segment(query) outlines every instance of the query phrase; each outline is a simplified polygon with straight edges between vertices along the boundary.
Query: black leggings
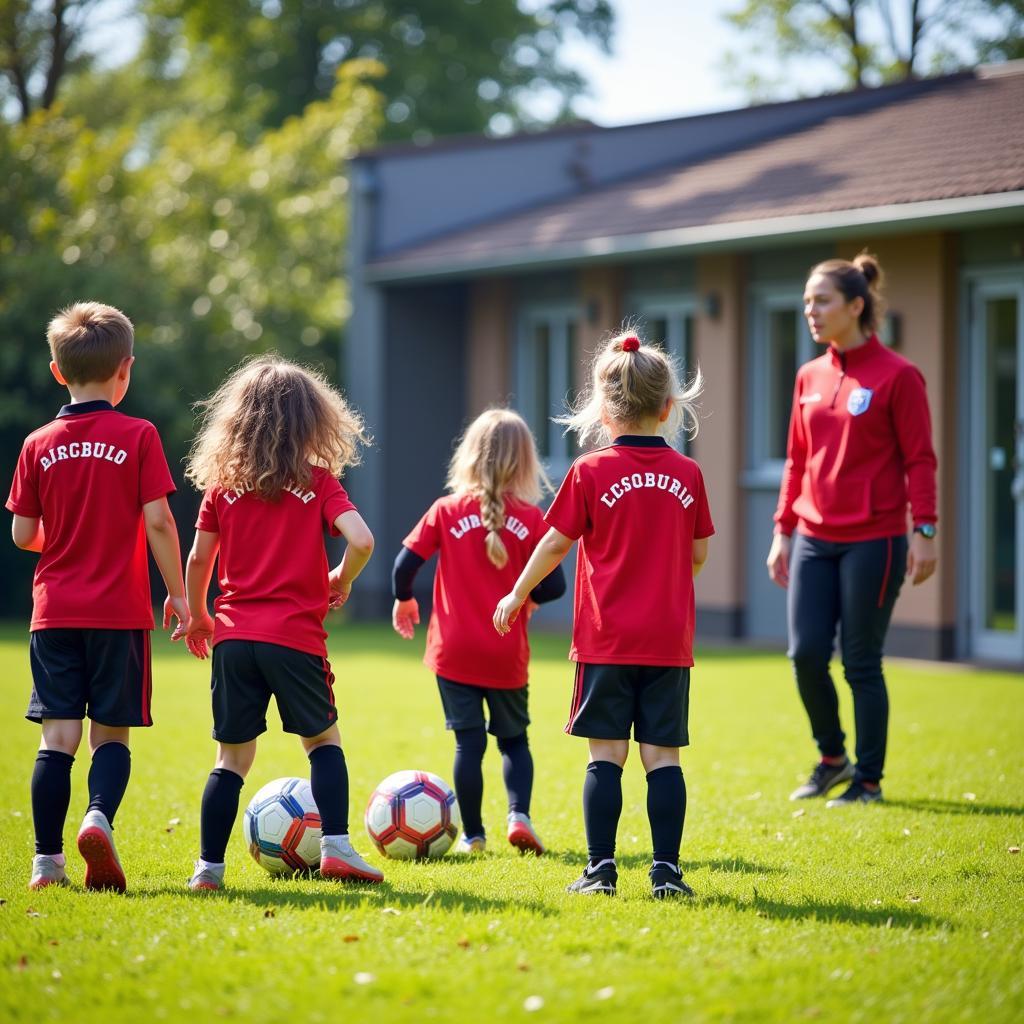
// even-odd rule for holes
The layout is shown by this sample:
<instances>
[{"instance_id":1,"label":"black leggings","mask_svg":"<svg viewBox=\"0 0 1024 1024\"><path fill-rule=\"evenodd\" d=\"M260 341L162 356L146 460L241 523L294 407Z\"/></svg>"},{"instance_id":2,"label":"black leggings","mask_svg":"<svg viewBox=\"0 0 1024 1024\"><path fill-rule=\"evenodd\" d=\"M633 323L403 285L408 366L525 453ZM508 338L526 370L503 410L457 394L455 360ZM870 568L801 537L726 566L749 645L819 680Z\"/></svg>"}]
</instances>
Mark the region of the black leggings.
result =
<instances>
[{"instance_id":1,"label":"black leggings","mask_svg":"<svg viewBox=\"0 0 1024 1024\"><path fill-rule=\"evenodd\" d=\"M882 668L883 647L892 611L905 574L908 543L905 535L850 543L827 542L795 533L791 547L788 598L789 656L792 660L800 695L810 720L812 733L823 756L842 756L845 738L839 721L838 699L829 669L838 624L840 628L840 647L845 678L853 693L856 734L856 779L874 783L882 779L886 748L889 703Z\"/></svg>"}]
</instances>

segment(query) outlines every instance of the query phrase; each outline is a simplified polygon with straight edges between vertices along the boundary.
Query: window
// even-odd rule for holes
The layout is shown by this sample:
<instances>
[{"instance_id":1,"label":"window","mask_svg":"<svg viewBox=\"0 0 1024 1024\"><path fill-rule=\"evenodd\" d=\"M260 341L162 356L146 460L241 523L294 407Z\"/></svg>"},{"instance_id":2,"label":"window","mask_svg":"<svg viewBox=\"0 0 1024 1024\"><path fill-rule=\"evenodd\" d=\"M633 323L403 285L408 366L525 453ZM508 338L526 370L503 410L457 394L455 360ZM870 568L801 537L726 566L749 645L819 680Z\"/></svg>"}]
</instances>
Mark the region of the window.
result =
<instances>
[{"instance_id":1,"label":"window","mask_svg":"<svg viewBox=\"0 0 1024 1024\"><path fill-rule=\"evenodd\" d=\"M695 312L695 302L688 297L636 296L631 303L629 320L638 322L640 334L645 341L660 345L674 358L684 384L693 374L696 368L693 361L693 347ZM689 453L690 441L685 433L680 433L675 440L676 447L683 453Z\"/></svg>"},{"instance_id":2,"label":"window","mask_svg":"<svg viewBox=\"0 0 1024 1024\"><path fill-rule=\"evenodd\" d=\"M799 366L814 356L814 346L802 312L802 285L794 283L793 287L754 288L751 305L751 325L750 394L751 424L750 449L753 468L778 473L786 457L786 446L796 372Z\"/></svg>"},{"instance_id":3,"label":"window","mask_svg":"<svg viewBox=\"0 0 1024 1024\"><path fill-rule=\"evenodd\" d=\"M568 404L575 398L578 373L579 353L576 309L571 306L531 306L522 313L517 351L517 407L528 423L536 438L541 459L553 475L561 476L579 452L572 436L565 436L563 427L552 422L552 417L564 414Z\"/></svg>"}]
</instances>

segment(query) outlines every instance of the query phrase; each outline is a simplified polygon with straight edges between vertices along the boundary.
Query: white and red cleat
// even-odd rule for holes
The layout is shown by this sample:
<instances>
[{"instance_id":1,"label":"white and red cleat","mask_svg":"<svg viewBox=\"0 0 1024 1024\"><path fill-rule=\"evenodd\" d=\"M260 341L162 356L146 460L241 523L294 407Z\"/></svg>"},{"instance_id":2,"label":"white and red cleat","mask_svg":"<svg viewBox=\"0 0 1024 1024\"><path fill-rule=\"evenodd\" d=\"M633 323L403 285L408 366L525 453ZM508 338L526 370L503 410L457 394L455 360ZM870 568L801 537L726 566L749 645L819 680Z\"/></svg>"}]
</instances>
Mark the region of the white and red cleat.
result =
<instances>
[{"instance_id":1,"label":"white and red cleat","mask_svg":"<svg viewBox=\"0 0 1024 1024\"><path fill-rule=\"evenodd\" d=\"M218 891L222 889L224 884L223 880L225 868L224 864L212 864L201 859L195 862L193 875L188 884L189 889L196 891Z\"/></svg>"},{"instance_id":2,"label":"white and red cleat","mask_svg":"<svg viewBox=\"0 0 1024 1024\"><path fill-rule=\"evenodd\" d=\"M384 878L383 872L364 861L354 850L348 836L321 836L321 845L320 875L322 878L341 881L380 883Z\"/></svg>"},{"instance_id":3,"label":"white and red cleat","mask_svg":"<svg viewBox=\"0 0 1024 1024\"><path fill-rule=\"evenodd\" d=\"M528 815L518 812L511 812L508 817L508 841L522 853L532 853L539 857L545 852L545 848L539 836L535 830Z\"/></svg>"},{"instance_id":4,"label":"white and red cleat","mask_svg":"<svg viewBox=\"0 0 1024 1024\"><path fill-rule=\"evenodd\" d=\"M111 889L121 892L126 890L126 879L115 848L111 826L102 812L92 809L86 813L77 837L78 848L86 864L84 883L85 888L94 890Z\"/></svg>"},{"instance_id":5,"label":"white and red cleat","mask_svg":"<svg viewBox=\"0 0 1024 1024\"><path fill-rule=\"evenodd\" d=\"M65 886L69 884L65 871L65 862L64 855L37 855L33 857L32 875L27 888L31 890L37 890L53 885L60 885Z\"/></svg>"}]
</instances>

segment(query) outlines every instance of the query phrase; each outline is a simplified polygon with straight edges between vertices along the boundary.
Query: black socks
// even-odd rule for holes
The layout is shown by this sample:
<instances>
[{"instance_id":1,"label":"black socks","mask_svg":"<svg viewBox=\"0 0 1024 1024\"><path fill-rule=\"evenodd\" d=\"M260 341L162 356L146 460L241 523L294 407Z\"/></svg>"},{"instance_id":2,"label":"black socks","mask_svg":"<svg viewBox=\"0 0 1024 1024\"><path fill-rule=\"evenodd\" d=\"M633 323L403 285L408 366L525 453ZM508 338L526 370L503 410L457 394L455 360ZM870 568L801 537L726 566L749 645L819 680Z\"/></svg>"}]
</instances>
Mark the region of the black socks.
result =
<instances>
[{"instance_id":1,"label":"black socks","mask_svg":"<svg viewBox=\"0 0 1024 1024\"><path fill-rule=\"evenodd\" d=\"M326 744L314 748L308 755L310 766L310 782L313 798L320 814L322 835L328 836L348 835L349 783L346 760L342 749L337 746Z\"/></svg>"},{"instance_id":2,"label":"black socks","mask_svg":"<svg viewBox=\"0 0 1024 1024\"><path fill-rule=\"evenodd\" d=\"M588 764L583 791L583 809L588 850L591 866L614 857L617 827L622 808L622 767L607 761L595 761Z\"/></svg>"},{"instance_id":3,"label":"black socks","mask_svg":"<svg viewBox=\"0 0 1024 1024\"><path fill-rule=\"evenodd\" d=\"M682 770L678 765L660 767L647 774L647 808L652 838L654 861L664 861L674 866L678 864L679 853L686 809L686 789Z\"/></svg>"},{"instance_id":4,"label":"black socks","mask_svg":"<svg viewBox=\"0 0 1024 1024\"><path fill-rule=\"evenodd\" d=\"M129 780L131 768L131 756L129 748L120 742L107 742L98 747L93 754L88 779L90 801L87 809L101 811L111 825L124 795Z\"/></svg>"},{"instance_id":5,"label":"black socks","mask_svg":"<svg viewBox=\"0 0 1024 1024\"><path fill-rule=\"evenodd\" d=\"M75 759L72 755L56 750L40 750L37 755L31 782L31 798L35 836L35 853L43 855L57 855L63 852L63 829L69 808L71 792L71 769Z\"/></svg>"},{"instance_id":6,"label":"black socks","mask_svg":"<svg viewBox=\"0 0 1024 1024\"><path fill-rule=\"evenodd\" d=\"M497 745L502 755L503 778L508 797L509 811L529 815L534 773L533 759L529 748L527 734L524 732L512 738L497 738Z\"/></svg>"},{"instance_id":7,"label":"black socks","mask_svg":"<svg viewBox=\"0 0 1024 1024\"><path fill-rule=\"evenodd\" d=\"M226 768L215 768L209 775L202 799L201 812L201 858L208 863L219 864L224 862L226 848L237 815L240 791L243 785L242 777Z\"/></svg>"},{"instance_id":8,"label":"black socks","mask_svg":"<svg viewBox=\"0 0 1024 1024\"><path fill-rule=\"evenodd\" d=\"M485 836L481 813L483 790L482 762L487 746L487 734L483 726L471 729L455 730L456 749L453 770L453 783L461 815L464 834L468 837Z\"/></svg>"}]
</instances>

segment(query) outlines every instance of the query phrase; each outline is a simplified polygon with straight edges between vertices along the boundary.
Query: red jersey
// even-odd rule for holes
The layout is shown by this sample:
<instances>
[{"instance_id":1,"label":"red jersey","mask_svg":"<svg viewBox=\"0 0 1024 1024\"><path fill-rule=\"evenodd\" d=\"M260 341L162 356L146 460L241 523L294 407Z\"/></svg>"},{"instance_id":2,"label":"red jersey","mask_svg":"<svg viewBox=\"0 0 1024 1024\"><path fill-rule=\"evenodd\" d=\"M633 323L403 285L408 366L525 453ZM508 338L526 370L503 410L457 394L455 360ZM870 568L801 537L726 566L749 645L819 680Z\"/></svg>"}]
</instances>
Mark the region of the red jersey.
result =
<instances>
[{"instance_id":1,"label":"red jersey","mask_svg":"<svg viewBox=\"0 0 1024 1024\"><path fill-rule=\"evenodd\" d=\"M500 570L491 563L485 550L486 529L481 521L479 500L471 495L459 494L438 498L402 543L424 560L438 552L438 564L434 579L432 612L428 627L424 663L438 675L455 682L510 690L527 685L529 651L526 614L520 614L506 636L500 636L493 627L491 613L500 600L513 588L528 559L546 531L540 508L507 496L505 500L505 525L500 534L509 556L506 566Z\"/></svg>"},{"instance_id":2,"label":"red jersey","mask_svg":"<svg viewBox=\"0 0 1024 1024\"><path fill-rule=\"evenodd\" d=\"M578 662L665 666L691 666L695 615L692 556L694 540L708 537L715 533L699 464L671 448L662 437L622 436L614 444L579 457L572 465L545 517L547 524L569 538L581 540L577 556L573 636L569 658Z\"/></svg>"},{"instance_id":3,"label":"red jersey","mask_svg":"<svg viewBox=\"0 0 1024 1024\"><path fill-rule=\"evenodd\" d=\"M843 353L831 348L823 355L803 365L797 373L784 472L775 519L780 531L789 535L795 528L812 537L833 542L854 542L907 533L908 496L915 523L936 523L936 459L931 440L931 424L924 378L913 364L885 347L874 336L863 345Z\"/></svg>"},{"instance_id":4,"label":"red jersey","mask_svg":"<svg viewBox=\"0 0 1024 1024\"><path fill-rule=\"evenodd\" d=\"M43 519L44 541L34 576L32 630L59 628L154 629L143 505L175 491L156 428L150 422L116 412L111 403L99 400L65 405L55 420L32 433L24 442L6 508L18 516Z\"/></svg>"},{"instance_id":5,"label":"red jersey","mask_svg":"<svg viewBox=\"0 0 1024 1024\"><path fill-rule=\"evenodd\" d=\"M285 490L277 501L264 500L251 491L213 488L204 495L195 528L220 535L218 578L220 593L214 603L216 622L213 644L229 639L269 642L324 657L326 653L324 621L329 605L328 563L323 529L338 537L335 521L343 513L356 509L344 489L328 470L314 467L308 488Z\"/></svg>"}]
</instances>

